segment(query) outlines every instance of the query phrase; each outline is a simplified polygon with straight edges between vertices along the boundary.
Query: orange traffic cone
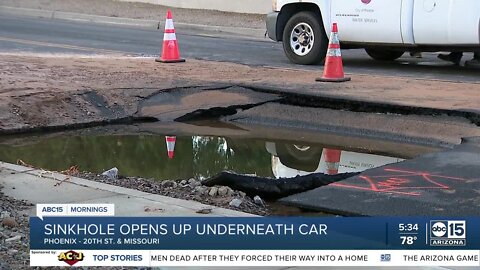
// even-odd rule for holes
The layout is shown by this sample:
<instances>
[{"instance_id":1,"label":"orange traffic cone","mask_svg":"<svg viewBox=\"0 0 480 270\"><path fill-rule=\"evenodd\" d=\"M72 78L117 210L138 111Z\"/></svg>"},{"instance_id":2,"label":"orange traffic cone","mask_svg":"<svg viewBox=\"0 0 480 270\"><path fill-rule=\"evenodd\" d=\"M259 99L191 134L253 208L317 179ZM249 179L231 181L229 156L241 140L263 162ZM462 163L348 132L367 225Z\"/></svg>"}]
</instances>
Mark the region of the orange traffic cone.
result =
<instances>
[{"instance_id":1,"label":"orange traffic cone","mask_svg":"<svg viewBox=\"0 0 480 270\"><path fill-rule=\"evenodd\" d=\"M181 59L175 32L172 16L171 10L167 10L167 16L165 26L164 36L162 49L162 53L161 57L154 60L158 62L168 63L185 62L185 59Z\"/></svg>"},{"instance_id":2,"label":"orange traffic cone","mask_svg":"<svg viewBox=\"0 0 480 270\"><path fill-rule=\"evenodd\" d=\"M352 79L344 76L343 64L341 54L340 45L338 37L338 28L337 23L333 23L332 32L331 32L329 44L326 58L324 68L323 75L321 78L317 78L316 81L325 82L342 82L349 81Z\"/></svg>"},{"instance_id":3,"label":"orange traffic cone","mask_svg":"<svg viewBox=\"0 0 480 270\"><path fill-rule=\"evenodd\" d=\"M330 149L324 148L324 154L326 166L326 174L331 175L338 174L339 167L341 154L341 150Z\"/></svg>"},{"instance_id":4,"label":"orange traffic cone","mask_svg":"<svg viewBox=\"0 0 480 270\"><path fill-rule=\"evenodd\" d=\"M169 159L173 159L174 155L174 150L175 146L176 138L175 136L165 136L166 140L167 150Z\"/></svg>"}]
</instances>

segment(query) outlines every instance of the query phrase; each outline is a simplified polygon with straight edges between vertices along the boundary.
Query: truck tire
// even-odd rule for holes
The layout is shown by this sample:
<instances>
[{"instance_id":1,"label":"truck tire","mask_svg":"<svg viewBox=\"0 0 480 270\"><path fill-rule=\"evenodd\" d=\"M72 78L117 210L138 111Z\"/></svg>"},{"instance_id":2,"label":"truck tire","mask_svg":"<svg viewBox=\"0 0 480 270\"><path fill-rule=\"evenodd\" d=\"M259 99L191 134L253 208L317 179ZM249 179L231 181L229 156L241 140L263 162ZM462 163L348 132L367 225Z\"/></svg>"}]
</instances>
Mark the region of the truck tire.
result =
<instances>
[{"instance_id":1,"label":"truck tire","mask_svg":"<svg viewBox=\"0 0 480 270\"><path fill-rule=\"evenodd\" d=\"M283 46L286 56L293 62L297 64L308 65L316 64L324 60L328 46L328 39L325 33L323 25L320 16L313 12L307 11L302 11L291 17L286 24L283 33Z\"/></svg>"},{"instance_id":2,"label":"truck tire","mask_svg":"<svg viewBox=\"0 0 480 270\"><path fill-rule=\"evenodd\" d=\"M300 170L308 172L314 172L318 168L321 157L322 152L322 148L313 146L304 146L292 144L288 144L276 143L276 150L279 158L283 165L293 169Z\"/></svg>"},{"instance_id":3,"label":"truck tire","mask_svg":"<svg viewBox=\"0 0 480 270\"><path fill-rule=\"evenodd\" d=\"M376 60L383 61L392 61L397 59L401 57L404 53L404 51L400 51L384 49L378 49L366 48L365 50L370 57Z\"/></svg>"}]
</instances>

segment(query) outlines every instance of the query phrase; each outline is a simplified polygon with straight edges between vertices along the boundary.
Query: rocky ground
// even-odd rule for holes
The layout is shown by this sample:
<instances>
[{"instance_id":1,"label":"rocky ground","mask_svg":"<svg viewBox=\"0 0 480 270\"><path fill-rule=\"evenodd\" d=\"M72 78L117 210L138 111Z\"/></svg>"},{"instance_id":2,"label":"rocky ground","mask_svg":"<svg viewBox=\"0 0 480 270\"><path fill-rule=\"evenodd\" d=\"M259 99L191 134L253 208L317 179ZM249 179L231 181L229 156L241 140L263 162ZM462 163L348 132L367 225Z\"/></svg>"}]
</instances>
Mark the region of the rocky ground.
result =
<instances>
[{"instance_id":1,"label":"rocky ground","mask_svg":"<svg viewBox=\"0 0 480 270\"><path fill-rule=\"evenodd\" d=\"M267 215L269 212L264 201L259 197L251 198L241 191L236 191L224 186L218 186L210 187L204 186L197 180L192 178L188 180L175 180L157 181L153 179L148 179L137 177L126 177L118 176L118 178L112 179L106 176L87 172L83 172L75 175L77 177L83 178L91 180L146 192L180 199L197 201L205 204L249 213L259 215ZM199 213L209 214L208 210ZM150 211L148 208L144 211Z\"/></svg>"},{"instance_id":2,"label":"rocky ground","mask_svg":"<svg viewBox=\"0 0 480 270\"><path fill-rule=\"evenodd\" d=\"M17 269L26 269L28 264L29 251L28 246L29 246L28 211L32 206L31 204L24 201L16 200L6 196L0 191L0 270Z\"/></svg>"}]
</instances>

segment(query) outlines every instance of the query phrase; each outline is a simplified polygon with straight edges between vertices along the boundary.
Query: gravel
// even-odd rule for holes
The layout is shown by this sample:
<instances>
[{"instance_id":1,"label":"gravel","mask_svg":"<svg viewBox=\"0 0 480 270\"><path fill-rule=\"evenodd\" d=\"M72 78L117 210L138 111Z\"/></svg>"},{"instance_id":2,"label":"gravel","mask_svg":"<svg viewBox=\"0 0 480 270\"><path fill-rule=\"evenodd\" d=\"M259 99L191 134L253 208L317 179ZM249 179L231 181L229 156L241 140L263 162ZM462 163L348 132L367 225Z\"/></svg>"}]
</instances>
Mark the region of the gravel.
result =
<instances>
[{"instance_id":1,"label":"gravel","mask_svg":"<svg viewBox=\"0 0 480 270\"><path fill-rule=\"evenodd\" d=\"M188 180L172 180L158 181L154 179L149 179L138 177L124 177L119 175L117 179L112 180L106 176L88 172L84 172L74 175L74 176L104 183L161 195L180 199L197 201L205 204L263 216L270 214L266 204L259 204L255 203L254 199L249 197L244 193L240 191L235 191L228 187L222 186L207 187L202 185L200 181L192 178Z\"/></svg>"},{"instance_id":2,"label":"gravel","mask_svg":"<svg viewBox=\"0 0 480 270\"><path fill-rule=\"evenodd\" d=\"M28 228L29 216L29 211L33 205L24 201L18 200L5 196L0 190L0 270L15 269L26 269L29 264L29 232Z\"/></svg>"},{"instance_id":3,"label":"gravel","mask_svg":"<svg viewBox=\"0 0 480 270\"><path fill-rule=\"evenodd\" d=\"M147 19L164 21L167 9L172 10L175 22L206 25L253 28L260 29L265 29L265 15L233 13L217 11L192 9L175 8L157 5L142 3L122 2L110 0L9 0L1 0L0 5L14 7L48 10L62 11L114 17L121 17L139 19Z\"/></svg>"}]
</instances>

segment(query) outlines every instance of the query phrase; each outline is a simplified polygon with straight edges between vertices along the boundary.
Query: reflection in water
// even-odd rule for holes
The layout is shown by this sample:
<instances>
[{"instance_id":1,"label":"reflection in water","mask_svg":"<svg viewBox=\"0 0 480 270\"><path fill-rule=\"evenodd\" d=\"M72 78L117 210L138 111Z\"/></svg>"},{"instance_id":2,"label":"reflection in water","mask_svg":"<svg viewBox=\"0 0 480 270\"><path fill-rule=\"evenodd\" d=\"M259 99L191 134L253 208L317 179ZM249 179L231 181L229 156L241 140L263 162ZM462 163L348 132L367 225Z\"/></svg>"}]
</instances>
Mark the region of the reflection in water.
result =
<instances>
[{"instance_id":1,"label":"reflection in water","mask_svg":"<svg viewBox=\"0 0 480 270\"><path fill-rule=\"evenodd\" d=\"M192 136L176 137L173 158L169 159L165 136L147 136L141 135L135 136L130 135L126 136L79 136L44 138L32 142L27 139L14 146L0 143L0 160L13 163L20 159L29 164L46 169L60 171L77 164L81 170L98 173L116 166L122 176L137 176L162 180L171 179L205 178L224 170L231 170L239 173L254 174L273 177L270 165L270 155L265 149L265 142L257 140L232 140L216 137L208 137Z\"/></svg>"},{"instance_id":2,"label":"reflection in water","mask_svg":"<svg viewBox=\"0 0 480 270\"><path fill-rule=\"evenodd\" d=\"M98 173L116 166L123 176L136 176L161 180L172 179L187 179L193 177L199 179L207 178L222 171L227 170L243 174L250 174L267 177L290 177L315 172L320 172L332 174L353 171L362 171L366 169L400 161L398 158L339 150L318 146L248 139L236 139L208 136L163 136L127 135L123 136L63 136L37 139L33 141L26 139L14 145L0 144L0 160L13 163L19 158L29 164L46 169L60 171L77 164L81 170Z\"/></svg>"},{"instance_id":3,"label":"reflection in water","mask_svg":"<svg viewBox=\"0 0 480 270\"><path fill-rule=\"evenodd\" d=\"M176 140L176 136L165 136L166 143L167 147L167 154L169 159L173 159L174 157L174 153Z\"/></svg>"},{"instance_id":4,"label":"reflection in water","mask_svg":"<svg viewBox=\"0 0 480 270\"><path fill-rule=\"evenodd\" d=\"M276 178L283 177L294 177L298 175L305 175L311 173L322 173L331 175L350 172L361 172L373 168L382 166L387 164L396 163L404 160L404 159L380 155L368 154L329 148L299 146L297 145L281 145L273 143L267 143L267 149L272 155L272 170Z\"/></svg>"}]
</instances>

